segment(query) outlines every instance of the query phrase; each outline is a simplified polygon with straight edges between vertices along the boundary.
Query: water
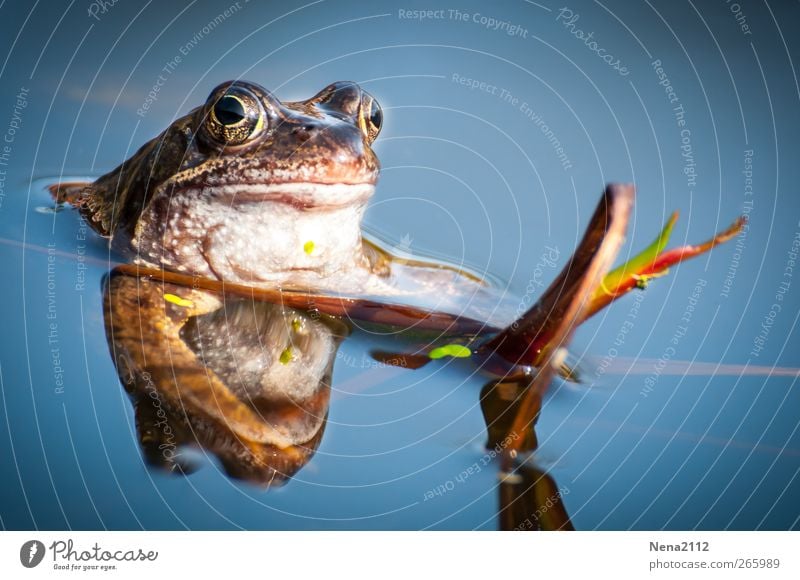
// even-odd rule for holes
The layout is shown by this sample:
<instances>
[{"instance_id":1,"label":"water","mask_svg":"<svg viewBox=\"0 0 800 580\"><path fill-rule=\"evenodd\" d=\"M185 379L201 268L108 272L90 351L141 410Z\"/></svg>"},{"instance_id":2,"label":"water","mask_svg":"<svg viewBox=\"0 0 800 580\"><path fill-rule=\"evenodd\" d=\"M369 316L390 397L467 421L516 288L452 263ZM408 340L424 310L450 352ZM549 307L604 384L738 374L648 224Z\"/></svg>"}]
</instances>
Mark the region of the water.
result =
<instances>
[{"instance_id":1,"label":"water","mask_svg":"<svg viewBox=\"0 0 800 580\"><path fill-rule=\"evenodd\" d=\"M68 211L50 213L42 182L60 175L97 177L206 96L222 80L240 77L258 81L284 99L307 97L335 79L360 81L383 105L387 123L376 148L385 169L366 223L413 253L430 252L505 279L514 293L531 300L557 269L538 265L546 247L558 249L560 267L573 249L605 181L636 181L639 193L626 251L646 246L673 209L682 211L673 244L703 240L745 211L751 220L747 235L652 282L640 302L628 296L584 325L572 348L588 380L579 386L556 382L539 417L537 467L550 475L574 526L579 529L785 529L798 527L800 448L796 373L768 373L772 367L799 368L797 265L791 262L800 216L792 185L797 181L798 87L792 63L799 54L786 24L797 20L797 7L747 8L748 35L725 3L700 10L662 2L640 7L573 2L573 27L557 5L458 3L467 20L447 16L419 22L388 9L351 2L319 2L283 16L278 8L242 2L207 33L203 32L226 6L200 2L184 7L119 2L94 18L83 4L62 10L5 5L0 25L5 51L0 132L4 133L0 222L4 338L0 343L2 378L0 524L8 529L236 529L497 529L499 496L496 461L484 465L486 432L478 397L487 380L462 361L435 362L415 371L374 365L369 337L355 335L339 346L328 423L317 453L287 486L269 491L230 479L209 456L191 477L175 477L145 467L136 437L133 412L112 362L104 330L101 285L116 257ZM573 33L579 27L628 67L628 76L608 66ZM732 373L674 372L675 360L734 365ZM496 31L472 20L476 12L510 24ZM767 367L755 374L742 371L745 364ZM430 9L429 4L409 2L407 9ZM480 81L472 91L459 78Z\"/></svg>"}]
</instances>

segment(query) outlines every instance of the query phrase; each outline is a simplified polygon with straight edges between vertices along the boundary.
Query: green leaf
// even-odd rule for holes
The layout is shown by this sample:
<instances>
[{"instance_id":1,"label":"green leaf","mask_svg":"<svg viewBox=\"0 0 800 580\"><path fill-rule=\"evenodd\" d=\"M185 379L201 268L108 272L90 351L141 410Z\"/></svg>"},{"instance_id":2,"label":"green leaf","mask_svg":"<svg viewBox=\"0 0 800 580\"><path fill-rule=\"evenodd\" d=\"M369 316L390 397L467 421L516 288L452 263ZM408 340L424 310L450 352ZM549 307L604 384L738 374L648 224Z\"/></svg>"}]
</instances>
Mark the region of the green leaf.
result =
<instances>
[{"instance_id":1,"label":"green leaf","mask_svg":"<svg viewBox=\"0 0 800 580\"><path fill-rule=\"evenodd\" d=\"M641 252L620 266L611 271L604 277L602 282L596 293L604 292L610 295L615 293L618 287L628 279L649 267L664 250L669 241L674 226L678 217L678 213L674 212L666 223L658 237L646 248Z\"/></svg>"},{"instance_id":2,"label":"green leaf","mask_svg":"<svg viewBox=\"0 0 800 580\"><path fill-rule=\"evenodd\" d=\"M465 358L471 356L472 352L468 347L457 344L450 344L432 349L428 355L430 359L439 359L448 356L456 358Z\"/></svg>"}]
</instances>

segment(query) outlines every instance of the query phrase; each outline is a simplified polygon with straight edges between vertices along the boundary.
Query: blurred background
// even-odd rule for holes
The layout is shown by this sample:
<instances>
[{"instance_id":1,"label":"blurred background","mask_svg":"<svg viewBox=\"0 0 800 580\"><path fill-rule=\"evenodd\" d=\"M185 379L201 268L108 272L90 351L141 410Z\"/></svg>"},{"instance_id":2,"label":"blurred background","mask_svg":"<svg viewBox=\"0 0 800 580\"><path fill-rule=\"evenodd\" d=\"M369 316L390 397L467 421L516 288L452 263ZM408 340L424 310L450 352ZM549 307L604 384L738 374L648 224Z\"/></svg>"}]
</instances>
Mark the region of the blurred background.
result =
<instances>
[{"instance_id":1,"label":"blurred background","mask_svg":"<svg viewBox=\"0 0 800 580\"><path fill-rule=\"evenodd\" d=\"M478 402L483 379L446 362L414 371L374 367L364 339L347 340L338 353L328 427L316 457L282 489L268 492L228 479L213 462L185 479L147 470L137 449L132 410L109 357L103 324L101 284L110 257L103 242L81 230L73 212L52 213L42 185L57 179L101 176L204 99L216 84L235 77L257 82L284 100L306 99L335 80L356 80L382 104L386 123L375 147L384 169L365 225L413 254L438 256L492 275L529 304L570 256L607 181L635 182L639 194L624 253L649 245L673 209L681 212L672 245L703 241L744 213L750 224L737 239L675 269L635 298L630 295L587 323L577 334L573 350L585 373L583 385L554 384L539 421L537 464L555 480L574 525L580 529L797 529L800 515L800 395L797 388L800 221L798 145L800 121L796 26L800 19L798 2L571 2L486 1L376 3L330 0L273 3L216 1L165 2L72 0L61 2L6 2L0 5L0 236L3 337L1 341L0 526L7 529L365 529L495 529L498 505L496 469L486 467L463 481L453 479L484 455L485 430ZM449 482L453 489L426 501L426 493ZM558 267L541 266L555 249Z\"/></svg>"}]
</instances>

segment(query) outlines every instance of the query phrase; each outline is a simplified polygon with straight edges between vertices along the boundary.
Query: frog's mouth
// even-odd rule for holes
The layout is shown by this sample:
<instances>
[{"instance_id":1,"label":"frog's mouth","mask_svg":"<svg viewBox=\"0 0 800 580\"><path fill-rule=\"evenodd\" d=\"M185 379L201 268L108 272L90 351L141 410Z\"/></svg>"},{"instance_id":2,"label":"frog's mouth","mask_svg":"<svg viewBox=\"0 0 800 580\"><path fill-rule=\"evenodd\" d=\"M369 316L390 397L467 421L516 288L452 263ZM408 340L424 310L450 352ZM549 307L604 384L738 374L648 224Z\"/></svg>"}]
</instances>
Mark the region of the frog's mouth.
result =
<instances>
[{"instance_id":1,"label":"frog's mouth","mask_svg":"<svg viewBox=\"0 0 800 580\"><path fill-rule=\"evenodd\" d=\"M186 190L190 194L211 195L232 205L268 202L283 203L305 209L327 209L350 206L365 203L373 195L375 187L374 183L325 183L303 182L285 182L283 183L247 183L219 185L214 187L202 188L196 192Z\"/></svg>"}]
</instances>

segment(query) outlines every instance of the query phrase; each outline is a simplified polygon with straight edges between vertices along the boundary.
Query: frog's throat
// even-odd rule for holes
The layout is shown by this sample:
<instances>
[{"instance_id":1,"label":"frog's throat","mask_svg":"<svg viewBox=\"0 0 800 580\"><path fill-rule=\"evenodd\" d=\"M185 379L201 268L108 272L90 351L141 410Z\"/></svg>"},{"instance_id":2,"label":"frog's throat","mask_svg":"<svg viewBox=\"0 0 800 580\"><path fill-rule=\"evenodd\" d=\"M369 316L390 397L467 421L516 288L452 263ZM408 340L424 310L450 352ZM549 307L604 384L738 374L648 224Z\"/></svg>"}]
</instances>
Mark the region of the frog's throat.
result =
<instances>
[{"instance_id":1,"label":"frog's throat","mask_svg":"<svg viewBox=\"0 0 800 580\"><path fill-rule=\"evenodd\" d=\"M223 202L227 202L234 206L238 204L268 201L280 202L307 209L328 209L363 204L373 195L375 187L373 183L333 183L292 182L288 183L244 183L182 188L181 193L186 194L192 198L213 197Z\"/></svg>"}]
</instances>

